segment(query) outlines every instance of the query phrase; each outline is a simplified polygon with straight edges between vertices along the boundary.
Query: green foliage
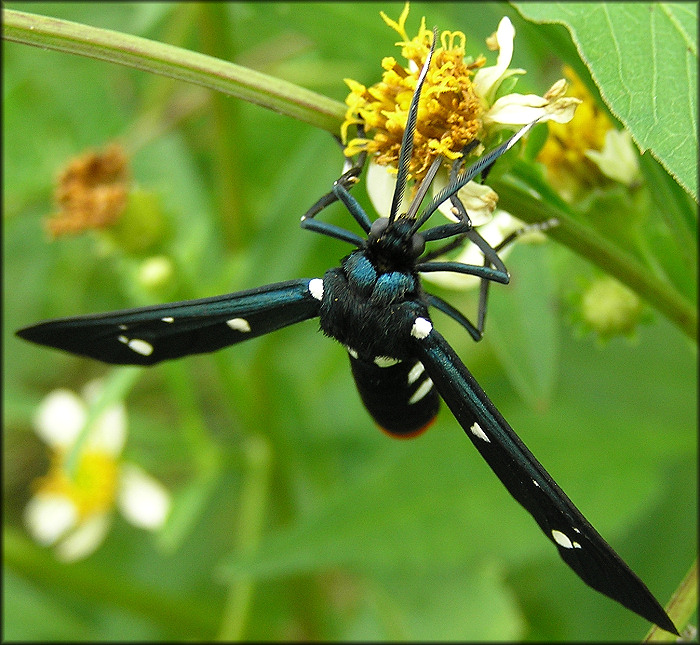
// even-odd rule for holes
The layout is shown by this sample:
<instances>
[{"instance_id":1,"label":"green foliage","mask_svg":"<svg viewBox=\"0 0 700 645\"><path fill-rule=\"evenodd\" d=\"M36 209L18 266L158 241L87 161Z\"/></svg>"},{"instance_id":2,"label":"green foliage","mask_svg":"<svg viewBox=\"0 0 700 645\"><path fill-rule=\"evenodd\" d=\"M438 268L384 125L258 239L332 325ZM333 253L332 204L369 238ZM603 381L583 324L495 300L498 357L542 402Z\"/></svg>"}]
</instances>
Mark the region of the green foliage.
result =
<instances>
[{"instance_id":1,"label":"green foliage","mask_svg":"<svg viewBox=\"0 0 700 645\"><path fill-rule=\"evenodd\" d=\"M648 149L690 194L697 199L697 162L698 144L697 121L698 96L697 77L698 64L697 47L697 4L689 2L653 3L607 3L572 2L568 3L515 3L524 17L534 21L564 24L570 32L580 57L587 66L608 108L630 131L642 152Z\"/></svg>"},{"instance_id":2,"label":"green foliage","mask_svg":"<svg viewBox=\"0 0 700 645\"><path fill-rule=\"evenodd\" d=\"M331 186L342 165L338 147L327 133L259 107L181 82L99 61L5 42L3 51L4 167L4 534L5 636L17 640L287 639L292 640L474 639L639 639L647 629L643 621L585 586L566 568L526 513L504 491L445 408L427 434L413 441L393 441L377 431L358 400L343 349L320 335L312 321L212 355L194 357L142 371L127 398L129 437L125 455L161 480L173 494L173 514L161 532L153 536L117 518L102 548L83 562L66 566L31 541L21 519L34 479L46 472L46 451L32 431L32 416L43 397L60 386L78 390L91 378L114 374L109 367L22 343L12 331L37 320L224 293L291 278L321 275L348 251L346 244L299 230L298 217ZM550 243L517 246L507 264L514 278L511 288L492 286L487 341L476 346L458 326L437 313L435 320L518 433L597 528L664 602L683 578L696 548L696 359L681 326L659 314L630 341L615 337L602 347L571 332L565 305L579 278L599 271L564 246ZM395 54L395 36L378 17L379 9L396 18L403 4L312 3L10 4L8 8L48 15L172 44L244 64L342 102L346 76L368 84L379 78L381 57ZM155 217L164 233L153 253L172 261L172 282L161 292L147 291L138 281L143 249L94 234L48 241L41 222L52 211L54 177L72 156L120 140L132 157L132 175L141 196L129 216ZM495 3L412 4L409 33L425 14L428 24L466 31L470 53L487 53L483 40L507 13L517 28L515 65L529 70L520 91L543 92L560 73L550 66L556 27L527 24L510 7ZM628 246L641 269L694 306L694 274L678 250L695 214L676 184L655 164L662 204L638 214L648 255ZM665 159L659 138L671 140L681 126L675 112L652 113L644 101L626 115L603 85L603 70L594 72L611 107L635 133L654 117L669 130L644 142ZM472 317L472 296L443 294ZM680 179L688 175L682 153L667 162ZM551 189L541 188L545 208L563 209ZM335 205L322 217L346 225L348 216ZM619 237L591 229L621 254ZM636 80L636 70L623 65L625 79ZM513 189L512 203L523 204L522 192ZM609 44L611 31L595 32ZM586 56L583 32L577 42Z\"/></svg>"}]
</instances>

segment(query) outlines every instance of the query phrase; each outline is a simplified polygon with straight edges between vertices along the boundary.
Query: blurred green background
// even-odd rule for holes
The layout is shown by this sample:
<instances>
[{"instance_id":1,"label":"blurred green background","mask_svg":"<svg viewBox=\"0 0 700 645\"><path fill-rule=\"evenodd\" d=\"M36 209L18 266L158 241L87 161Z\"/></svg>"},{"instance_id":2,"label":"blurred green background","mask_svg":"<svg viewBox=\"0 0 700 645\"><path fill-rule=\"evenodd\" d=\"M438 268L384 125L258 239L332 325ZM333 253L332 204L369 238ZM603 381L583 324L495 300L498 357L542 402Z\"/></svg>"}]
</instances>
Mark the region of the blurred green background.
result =
<instances>
[{"instance_id":1,"label":"blurred green background","mask_svg":"<svg viewBox=\"0 0 700 645\"><path fill-rule=\"evenodd\" d=\"M4 470L4 637L9 640L195 639L227 638L316 640L641 639L646 622L585 586L562 562L529 516L510 498L445 408L430 431L414 441L391 440L376 429L358 399L344 351L308 322L212 355L192 357L144 371L127 399L130 432L125 454L166 484L175 499L172 521L155 537L117 519L102 548L80 564L64 565L33 543L21 521L34 479L46 471L46 451L33 432L30 420L40 400L58 386L79 390L88 380L111 373L107 366L21 343L13 330L44 319L224 293L297 277L318 277L349 251L346 244L300 230L298 219L338 176L343 159L329 134L235 99L119 66L3 42ZM436 314L436 322L519 435L593 524L665 604L693 560L697 525L696 365L693 347L681 333L658 315L631 340L614 339L605 345L575 335L566 320L567 296L590 271L588 264L552 243L515 249L508 261L514 285L493 288L487 338L478 346L450 320ZM10 8L63 18L191 48L264 71L342 101L347 76L369 85L379 79L381 57L398 54L397 37L379 18L380 9L396 20L402 3L100 4L7 3ZM167 225L156 249L175 263L173 285L148 297L133 285L136 269L148 253L106 253L92 234L50 242L41 223L51 212L55 176L70 158L118 139L132 154L132 178ZM560 74L558 63L512 8L498 3L414 3L407 28L414 35L421 15L440 28L466 31L470 53L479 54L504 13L517 27L514 66L529 69L517 91L542 93ZM510 326L508 297L531 290L533 335L522 337ZM521 393L507 354L529 353L536 385ZM440 293L469 314L476 310L473 295ZM322 217L343 225L349 216L336 204Z\"/></svg>"}]
</instances>

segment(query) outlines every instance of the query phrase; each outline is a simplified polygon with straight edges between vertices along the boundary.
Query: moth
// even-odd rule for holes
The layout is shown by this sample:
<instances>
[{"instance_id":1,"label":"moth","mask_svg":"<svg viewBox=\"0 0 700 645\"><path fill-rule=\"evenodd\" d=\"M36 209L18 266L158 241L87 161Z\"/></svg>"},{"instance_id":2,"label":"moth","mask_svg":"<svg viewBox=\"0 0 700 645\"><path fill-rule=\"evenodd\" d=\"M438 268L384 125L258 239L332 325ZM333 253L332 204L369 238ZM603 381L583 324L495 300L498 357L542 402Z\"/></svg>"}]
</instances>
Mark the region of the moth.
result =
<instances>
[{"instance_id":1,"label":"moth","mask_svg":"<svg viewBox=\"0 0 700 645\"><path fill-rule=\"evenodd\" d=\"M433 323L429 308L436 308L460 323L475 340L481 339L488 284L509 282L509 275L497 252L508 240L493 249L473 227L457 192L478 175L484 176L493 163L534 127L534 121L472 165L462 169L463 160L454 161L448 185L423 208L423 202L443 160L438 156L416 188L406 212L399 211L407 184L420 95L432 55L432 48L422 68L411 103L401 147L390 216L372 220L350 193L367 159L364 153L334 184L332 190L315 203L302 219L302 227L352 244L356 248L321 277L296 279L214 297L41 322L16 332L25 340L113 364L150 366L162 361L217 350L311 318L319 318L322 333L340 343L348 352L351 370L364 405L380 427L393 436L414 436L434 421L442 398L473 444L513 497L529 512L563 559L586 584L675 635L678 631L656 598L585 518L519 438ZM434 271L447 271L477 276L482 282L478 321L476 325L441 298L424 290L419 274ZM339 199L366 234L366 238L315 218L316 214ZM477 245L484 255L483 266L435 260L446 248L466 239ZM438 207L448 199L460 221L420 230ZM443 240L442 248L426 253L426 243Z\"/></svg>"}]
</instances>

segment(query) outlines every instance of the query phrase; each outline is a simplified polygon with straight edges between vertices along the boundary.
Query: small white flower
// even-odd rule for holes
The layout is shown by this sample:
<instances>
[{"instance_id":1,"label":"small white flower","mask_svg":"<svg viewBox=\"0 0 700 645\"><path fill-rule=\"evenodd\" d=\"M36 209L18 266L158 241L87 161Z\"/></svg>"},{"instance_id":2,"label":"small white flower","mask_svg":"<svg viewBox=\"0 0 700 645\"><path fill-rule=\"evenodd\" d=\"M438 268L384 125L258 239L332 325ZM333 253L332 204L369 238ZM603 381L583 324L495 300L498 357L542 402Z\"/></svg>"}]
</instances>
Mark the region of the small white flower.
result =
<instances>
[{"instance_id":1,"label":"small white flower","mask_svg":"<svg viewBox=\"0 0 700 645\"><path fill-rule=\"evenodd\" d=\"M126 411L121 403L110 406L96 419L71 471L67 468L66 459L71 454L88 418L88 405L100 394L101 384L93 381L84 388L84 399L67 389L54 390L41 402L34 420L35 429L39 437L52 449L51 470L36 482L36 491L25 508L24 518L29 532L40 545L55 547L57 558L66 561L73 561L87 557L99 547L108 532L117 502L125 517L137 526L153 530L163 525L170 509L170 497L165 489L136 466L119 461L126 438Z\"/></svg>"}]
</instances>

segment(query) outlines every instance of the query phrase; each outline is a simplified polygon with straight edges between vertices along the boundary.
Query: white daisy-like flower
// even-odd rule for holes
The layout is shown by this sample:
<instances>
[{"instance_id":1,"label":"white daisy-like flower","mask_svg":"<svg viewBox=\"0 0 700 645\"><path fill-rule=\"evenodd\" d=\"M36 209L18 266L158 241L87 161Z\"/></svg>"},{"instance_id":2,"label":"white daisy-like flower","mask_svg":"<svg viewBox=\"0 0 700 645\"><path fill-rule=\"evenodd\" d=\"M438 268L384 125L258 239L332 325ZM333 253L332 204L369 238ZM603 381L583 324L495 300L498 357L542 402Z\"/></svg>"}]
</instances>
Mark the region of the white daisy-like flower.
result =
<instances>
[{"instance_id":1,"label":"white daisy-like flower","mask_svg":"<svg viewBox=\"0 0 700 645\"><path fill-rule=\"evenodd\" d=\"M436 157L441 155L445 162L433 181L432 190L433 197L448 184L449 167L454 160L462 158L465 146L473 145L468 157L479 157L486 148L501 140L501 130L515 130L534 121L565 123L572 119L581 99L565 96L567 84L564 79L558 81L542 96L512 93L498 97L504 80L526 72L522 69L510 67L514 49L515 30L510 20L505 16L487 42L490 49L498 51L495 65L486 67L483 55L474 60L465 55L466 36L460 31L444 31L439 35L431 65L426 74L419 104L409 176L415 186L422 179ZM346 100L348 107L342 133L345 139L350 125L363 124L366 136L349 140L344 153L349 157L365 150L369 154L366 187L374 208L380 216L388 216L395 185L396 168L409 108L419 74L433 41L433 32L426 28L423 17L417 36L411 38L404 28L410 7L406 4L397 22L380 13L384 21L400 35L401 54L408 61L402 66L392 57L383 58L383 80L369 88L351 79L345 79L351 91ZM489 186L472 181L458 191L457 196L463 204L473 225L478 226L490 221L497 206L498 196ZM448 199L438 209L449 219L457 221ZM404 212L412 194L410 189L405 192L404 206L397 212ZM498 222L504 222L507 215L501 215Z\"/></svg>"},{"instance_id":2,"label":"white daisy-like flower","mask_svg":"<svg viewBox=\"0 0 700 645\"><path fill-rule=\"evenodd\" d=\"M153 531L163 525L169 513L171 502L169 493L162 485L137 466L120 460L127 433L126 411L121 403L110 406L95 420L72 469L66 462L88 419L89 404L100 394L100 382L91 382L84 388L83 399L68 389L59 389L50 393L41 403L34 420L35 432L51 449L51 466L49 472L35 482L35 492L25 509L25 523L34 539L43 546L53 546L59 559L70 562L85 558L96 550L107 535L115 508L119 508L124 517L134 525Z\"/></svg>"},{"instance_id":3,"label":"white daisy-like flower","mask_svg":"<svg viewBox=\"0 0 700 645\"><path fill-rule=\"evenodd\" d=\"M512 93L499 98L498 94L504 79L525 73L523 69L509 67L513 56L515 31L509 19L505 16L500 22L496 33L487 41L490 47L498 50L496 65L485 67L486 60L482 55L475 60L465 54L466 37L462 31L443 31L435 48L432 63L426 75L420 99L410 170L412 179L421 180L437 155L442 155L448 163L463 156L464 147L478 140L485 144L504 128L515 130L535 120L565 122L572 118L579 99L564 96L568 85L564 79L558 81L542 96ZM383 75L381 81L369 87L351 79L345 79L351 91L346 100L348 107L341 131L345 139L350 125L362 124L367 136L349 140L344 153L349 157L363 151L368 152L372 161L395 171L410 104L420 71L431 47L434 32L426 28L424 17L416 37L410 38L405 29L409 8L407 3L398 21L394 21L381 12L382 19L403 39L397 43L406 62L403 67L392 56L382 59ZM484 149L477 145L470 154L478 157Z\"/></svg>"}]
</instances>

